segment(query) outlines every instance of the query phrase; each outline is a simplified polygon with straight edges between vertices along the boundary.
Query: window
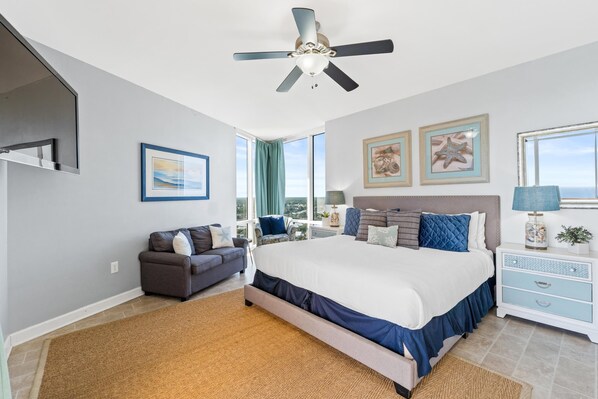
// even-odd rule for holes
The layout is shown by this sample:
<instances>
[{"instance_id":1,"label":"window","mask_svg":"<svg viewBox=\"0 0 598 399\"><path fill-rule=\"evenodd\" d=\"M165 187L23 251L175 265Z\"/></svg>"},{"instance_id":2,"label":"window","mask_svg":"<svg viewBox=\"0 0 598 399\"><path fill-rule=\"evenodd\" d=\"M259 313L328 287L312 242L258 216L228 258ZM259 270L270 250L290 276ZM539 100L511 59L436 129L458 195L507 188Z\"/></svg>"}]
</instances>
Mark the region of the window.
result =
<instances>
[{"instance_id":1,"label":"window","mask_svg":"<svg viewBox=\"0 0 598 399\"><path fill-rule=\"evenodd\" d=\"M307 239L307 230L310 222L322 220L319 214L324 211L325 183L325 133L286 142L284 146L286 183L285 188L286 195L285 204L285 215L293 218L298 225L297 241Z\"/></svg>"},{"instance_id":2,"label":"window","mask_svg":"<svg viewBox=\"0 0 598 399\"><path fill-rule=\"evenodd\" d=\"M326 191L325 182L325 135L323 134L313 135L313 220L318 220L319 222L322 218L321 213L325 211L325 189Z\"/></svg>"},{"instance_id":3,"label":"window","mask_svg":"<svg viewBox=\"0 0 598 399\"><path fill-rule=\"evenodd\" d=\"M237 135L236 140L236 208L237 232L237 236L247 238L253 237L250 231L251 227L251 221L255 215L253 207L254 201L251 182L252 178L251 168L249 167L252 157L250 156L253 145L250 138Z\"/></svg>"},{"instance_id":4,"label":"window","mask_svg":"<svg viewBox=\"0 0 598 399\"><path fill-rule=\"evenodd\" d=\"M562 199L561 204L562 208L598 208L598 156L597 152L598 144L598 123L592 123L518 134L519 148L519 184L524 186L543 185L558 185Z\"/></svg>"}]
</instances>

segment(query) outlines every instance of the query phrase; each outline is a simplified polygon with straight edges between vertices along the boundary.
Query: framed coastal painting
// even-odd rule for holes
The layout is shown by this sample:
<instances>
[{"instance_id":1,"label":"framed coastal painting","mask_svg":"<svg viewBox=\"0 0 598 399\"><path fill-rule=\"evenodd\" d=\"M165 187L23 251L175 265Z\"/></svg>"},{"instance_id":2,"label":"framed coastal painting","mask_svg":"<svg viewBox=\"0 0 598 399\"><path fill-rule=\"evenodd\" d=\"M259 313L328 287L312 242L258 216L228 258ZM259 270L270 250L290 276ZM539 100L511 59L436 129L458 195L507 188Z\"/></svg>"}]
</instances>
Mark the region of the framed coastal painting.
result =
<instances>
[{"instance_id":1,"label":"framed coastal painting","mask_svg":"<svg viewBox=\"0 0 598 399\"><path fill-rule=\"evenodd\" d=\"M420 181L421 185L444 184L489 182L488 157L488 114L477 116L428 126L420 128L419 133L420 161Z\"/></svg>"},{"instance_id":2,"label":"framed coastal painting","mask_svg":"<svg viewBox=\"0 0 598 399\"><path fill-rule=\"evenodd\" d=\"M404 132L371 138L363 140L363 162L364 184L364 188L412 186L411 169L411 131L404 131Z\"/></svg>"},{"instance_id":3,"label":"framed coastal painting","mask_svg":"<svg viewBox=\"0 0 598 399\"><path fill-rule=\"evenodd\" d=\"M142 143L141 148L141 201L148 201L203 200L209 199L209 156Z\"/></svg>"}]
</instances>

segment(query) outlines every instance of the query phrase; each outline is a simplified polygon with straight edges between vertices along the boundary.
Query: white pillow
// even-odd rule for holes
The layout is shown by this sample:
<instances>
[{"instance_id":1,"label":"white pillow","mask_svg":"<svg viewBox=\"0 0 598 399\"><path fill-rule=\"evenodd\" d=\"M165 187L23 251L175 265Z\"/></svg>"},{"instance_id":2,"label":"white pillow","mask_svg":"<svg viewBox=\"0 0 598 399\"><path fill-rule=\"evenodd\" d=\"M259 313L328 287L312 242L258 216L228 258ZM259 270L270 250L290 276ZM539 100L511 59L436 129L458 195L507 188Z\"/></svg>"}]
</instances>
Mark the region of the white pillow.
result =
<instances>
[{"instance_id":1,"label":"white pillow","mask_svg":"<svg viewBox=\"0 0 598 399\"><path fill-rule=\"evenodd\" d=\"M479 248L478 244L479 240L479 233L480 213L477 211L471 213L447 214L452 216L457 215L469 215L470 219L468 227L468 250L473 249L477 249ZM421 212L428 214L436 214L429 212ZM484 240L484 236L482 234L482 241ZM485 220L485 213L484 215L484 222ZM483 247L485 249L485 243ZM484 234L484 232L481 233Z\"/></svg>"},{"instance_id":2,"label":"white pillow","mask_svg":"<svg viewBox=\"0 0 598 399\"><path fill-rule=\"evenodd\" d=\"M224 227L222 228L213 226L209 226L212 238L212 248L214 249L226 247L234 247L234 244L231 233L231 227Z\"/></svg>"},{"instance_id":3,"label":"white pillow","mask_svg":"<svg viewBox=\"0 0 598 399\"><path fill-rule=\"evenodd\" d=\"M190 257L192 253L190 244L187 238L182 232L178 232L176 236L174 237L173 241L173 245L175 253L185 255Z\"/></svg>"},{"instance_id":4,"label":"white pillow","mask_svg":"<svg viewBox=\"0 0 598 399\"><path fill-rule=\"evenodd\" d=\"M485 241L485 227L486 213L481 213L480 212L478 221L477 238L477 248L480 249L487 249Z\"/></svg>"}]
</instances>

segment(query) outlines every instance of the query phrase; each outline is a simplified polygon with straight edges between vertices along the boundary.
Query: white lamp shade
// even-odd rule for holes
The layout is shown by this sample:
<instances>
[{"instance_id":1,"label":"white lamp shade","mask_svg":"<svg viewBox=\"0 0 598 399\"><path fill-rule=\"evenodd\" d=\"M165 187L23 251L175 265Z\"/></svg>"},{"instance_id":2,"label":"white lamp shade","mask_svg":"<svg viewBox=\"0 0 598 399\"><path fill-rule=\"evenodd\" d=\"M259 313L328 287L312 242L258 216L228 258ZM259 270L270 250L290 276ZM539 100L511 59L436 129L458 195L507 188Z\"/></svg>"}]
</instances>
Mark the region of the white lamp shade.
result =
<instances>
[{"instance_id":1,"label":"white lamp shade","mask_svg":"<svg viewBox=\"0 0 598 399\"><path fill-rule=\"evenodd\" d=\"M296 65L306 74L313 76L320 74L329 64L329 60L326 56L319 54L304 54L297 58Z\"/></svg>"}]
</instances>

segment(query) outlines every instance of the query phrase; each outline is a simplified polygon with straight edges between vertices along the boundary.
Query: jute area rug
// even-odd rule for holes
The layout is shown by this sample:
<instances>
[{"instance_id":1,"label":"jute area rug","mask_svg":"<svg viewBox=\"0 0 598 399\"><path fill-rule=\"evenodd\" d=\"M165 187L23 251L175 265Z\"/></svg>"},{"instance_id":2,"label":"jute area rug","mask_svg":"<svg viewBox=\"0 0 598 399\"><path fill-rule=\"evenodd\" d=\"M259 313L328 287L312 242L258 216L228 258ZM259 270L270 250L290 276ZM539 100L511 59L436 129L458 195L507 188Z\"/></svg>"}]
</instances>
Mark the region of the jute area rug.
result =
<instances>
[{"instance_id":1,"label":"jute area rug","mask_svg":"<svg viewBox=\"0 0 598 399\"><path fill-rule=\"evenodd\" d=\"M141 398L145 399L162 398L190 399L205 398L335 398L399 399L391 381L256 306L244 307L242 289L201 300L180 304L152 312L75 332L46 341L31 397L43 399L54 398ZM492 399L528 399L532 390L528 386L448 354L416 389L413 398L419 399L459 398Z\"/></svg>"}]
</instances>

